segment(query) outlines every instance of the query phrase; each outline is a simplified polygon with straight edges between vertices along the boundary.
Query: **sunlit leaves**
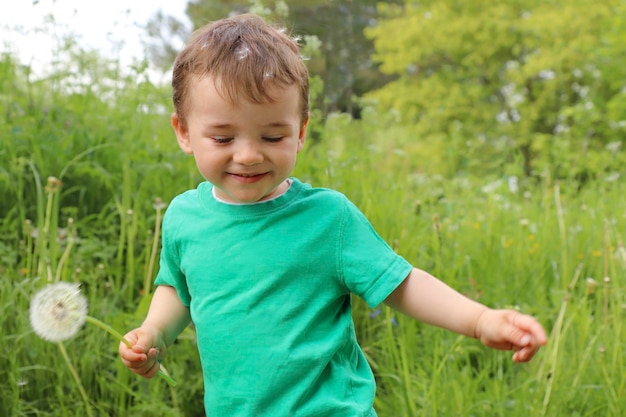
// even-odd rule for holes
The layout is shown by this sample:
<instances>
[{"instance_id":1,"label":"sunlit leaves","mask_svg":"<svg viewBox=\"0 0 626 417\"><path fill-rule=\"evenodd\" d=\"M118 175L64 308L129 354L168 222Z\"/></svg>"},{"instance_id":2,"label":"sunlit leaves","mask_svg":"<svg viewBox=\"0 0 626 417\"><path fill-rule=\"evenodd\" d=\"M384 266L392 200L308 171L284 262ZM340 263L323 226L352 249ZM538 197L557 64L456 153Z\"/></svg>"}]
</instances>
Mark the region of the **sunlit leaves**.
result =
<instances>
[{"instance_id":1,"label":"sunlit leaves","mask_svg":"<svg viewBox=\"0 0 626 417\"><path fill-rule=\"evenodd\" d=\"M624 84L626 73L623 63L626 26L622 25L626 11L622 1L610 1L599 3L588 0L571 0L559 2L527 1L496 2L489 0L470 2L445 0L437 1L405 2L405 7L381 6L380 11L384 18L377 26L366 30L376 46L375 58L385 73L397 75L399 79L369 95L378 101L381 109L393 108L401 114L403 123L414 126L420 136L412 140L428 141L445 133L452 123L462 126L461 132L470 144L477 138L483 138L481 147L475 148L468 145L463 151L471 158L505 160L516 154L523 155L525 173L531 176L550 164L550 158L556 156L559 164L567 164L586 152L604 152L603 145L625 135ZM555 153L550 144L550 137L567 144L565 153ZM502 154L495 145L504 138L514 146ZM577 165L581 172L592 168L583 164Z\"/></svg>"}]
</instances>

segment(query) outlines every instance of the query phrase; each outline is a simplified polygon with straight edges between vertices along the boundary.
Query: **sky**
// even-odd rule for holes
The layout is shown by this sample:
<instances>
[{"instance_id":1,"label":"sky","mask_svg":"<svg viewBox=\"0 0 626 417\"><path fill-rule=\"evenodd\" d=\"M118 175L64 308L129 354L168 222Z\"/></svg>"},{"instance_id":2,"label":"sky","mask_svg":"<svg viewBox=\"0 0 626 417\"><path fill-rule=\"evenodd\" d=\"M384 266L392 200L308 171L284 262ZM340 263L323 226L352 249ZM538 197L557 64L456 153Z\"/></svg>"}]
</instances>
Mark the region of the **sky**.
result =
<instances>
[{"instance_id":1,"label":"sky","mask_svg":"<svg viewBox=\"0 0 626 417\"><path fill-rule=\"evenodd\" d=\"M35 72L40 71L44 72L51 63L56 42L52 27L59 33L72 33L78 35L78 44L97 49L102 55L118 58L123 65L142 58L144 54L142 39L146 37L145 32L141 27L156 13L160 10L166 15L174 16L184 22L189 22L185 14L186 0L101 0L97 1L73 0L0 0L0 52L10 52L18 56L22 63L31 65ZM49 16L53 16L55 24L49 24Z\"/></svg>"}]
</instances>

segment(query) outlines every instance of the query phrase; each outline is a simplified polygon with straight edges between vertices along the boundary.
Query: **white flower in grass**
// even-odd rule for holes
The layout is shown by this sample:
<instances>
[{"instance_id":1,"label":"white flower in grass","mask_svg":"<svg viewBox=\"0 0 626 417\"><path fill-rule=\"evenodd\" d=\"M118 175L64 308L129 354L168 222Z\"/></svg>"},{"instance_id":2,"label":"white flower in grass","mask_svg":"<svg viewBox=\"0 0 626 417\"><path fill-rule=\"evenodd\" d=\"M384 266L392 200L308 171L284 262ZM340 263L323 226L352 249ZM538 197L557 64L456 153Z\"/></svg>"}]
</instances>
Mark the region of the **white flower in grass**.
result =
<instances>
[{"instance_id":1,"label":"white flower in grass","mask_svg":"<svg viewBox=\"0 0 626 417\"><path fill-rule=\"evenodd\" d=\"M88 315L88 304L86 298L81 294L79 284L60 282L47 286L35 294L31 300L30 313L31 325L38 336L50 342L60 342L75 336L86 322L93 324L112 335L129 347L133 346L124 336L107 324L93 317ZM178 384L161 364L158 374L172 386Z\"/></svg>"},{"instance_id":2,"label":"white flower in grass","mask_svg":"<svg viewBox=\"0 0 626 417\"><path fill-rule=\"evenodd\" d=\"M33 296L30 307L30 319L31 325L36 334L47 341L58 342L68 339L76 335L87 319L88 307L86 298L81 294L79 284L60 282L45 287Z\"/></svg>"}]
</instances>

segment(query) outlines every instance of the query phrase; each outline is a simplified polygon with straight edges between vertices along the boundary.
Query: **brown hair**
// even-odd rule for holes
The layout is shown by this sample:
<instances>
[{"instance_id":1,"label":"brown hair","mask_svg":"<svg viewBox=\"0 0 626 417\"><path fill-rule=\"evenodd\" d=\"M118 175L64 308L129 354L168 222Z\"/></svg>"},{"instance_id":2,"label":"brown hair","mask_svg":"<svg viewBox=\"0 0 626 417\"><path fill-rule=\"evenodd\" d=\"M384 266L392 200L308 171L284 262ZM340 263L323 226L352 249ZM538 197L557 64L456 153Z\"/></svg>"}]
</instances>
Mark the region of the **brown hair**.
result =
<instances>
[{"instance_id":1,"label":"brown hair","mask_svg":"<svg viewBox=\"0 0 626 417\"><path fill-rule=\"evenodd\" d=\"M300 55L298 44L284 31L273 26L258 16L251 14L242 14L213 22L197 30L175 61L173 68L172 84L173 90L173 103L180 120L184 123L187 113L186 102L191 82L195 78L208 75L214 78L219 93L233 104L242 98L251 102L260 104L273 101L268 90L274 87L285 88L295 84L299 86L301 92L303 121L309 114L309 76L307 68Z\"/></svg>"}]
</instances>

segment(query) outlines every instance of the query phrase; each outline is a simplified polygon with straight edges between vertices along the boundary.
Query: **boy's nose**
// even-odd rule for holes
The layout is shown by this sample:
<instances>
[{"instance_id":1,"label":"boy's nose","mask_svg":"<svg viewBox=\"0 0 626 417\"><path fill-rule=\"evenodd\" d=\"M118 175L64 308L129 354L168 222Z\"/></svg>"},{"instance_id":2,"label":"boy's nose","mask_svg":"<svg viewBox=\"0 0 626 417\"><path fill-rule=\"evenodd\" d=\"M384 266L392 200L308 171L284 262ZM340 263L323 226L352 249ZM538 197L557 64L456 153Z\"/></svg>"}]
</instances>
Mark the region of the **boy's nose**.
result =
<instances>
[{"instance_id":1,"label":"boy's nose","mask_svg":"<svg viewBox=\"0 0 626 417\"><path fill-rule=\"evenodd\" d=\"M233 157L233 162L243 165L253 165L262 162L263 158L262 152L260 150L258 145L252 141L245 140L239 142L236 147Z\"/></svg>"}]
</instances>

